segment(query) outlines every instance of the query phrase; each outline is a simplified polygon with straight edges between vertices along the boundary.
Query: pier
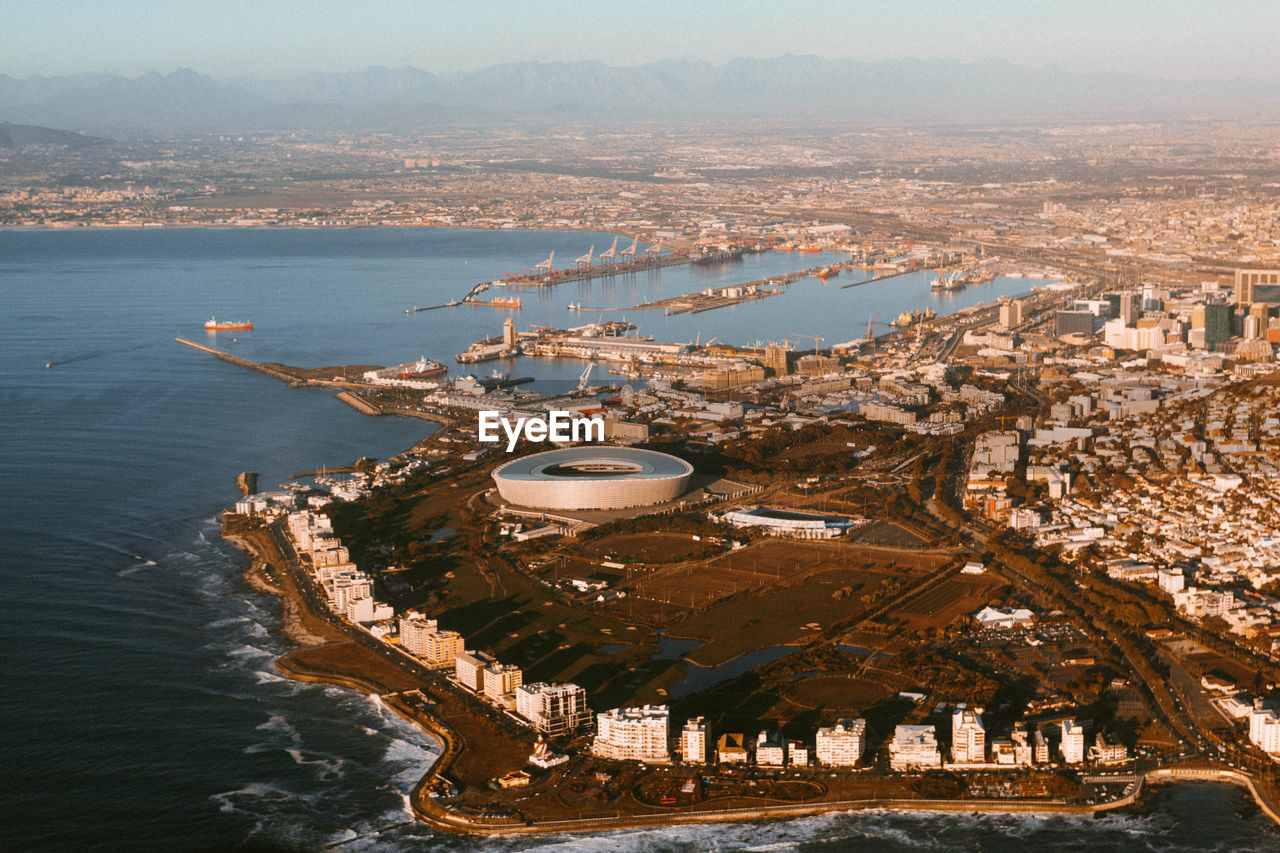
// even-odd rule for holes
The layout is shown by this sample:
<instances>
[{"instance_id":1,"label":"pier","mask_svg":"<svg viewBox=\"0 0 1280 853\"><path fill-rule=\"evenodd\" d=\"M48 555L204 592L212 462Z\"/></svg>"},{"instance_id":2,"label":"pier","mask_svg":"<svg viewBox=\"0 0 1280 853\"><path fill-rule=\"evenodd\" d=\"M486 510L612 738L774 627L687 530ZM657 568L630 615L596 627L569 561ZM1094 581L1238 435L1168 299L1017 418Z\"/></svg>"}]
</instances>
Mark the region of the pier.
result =
<instances>
[{"instance_id":1,"label":"pier","mask_svg":"<svg viewBox=\"0 0 1280 853\"><path fill-rule=\"evenodd\" d=\"M536 273L524 273L506 276L497 283L506 285L523 287L552 285L567 282L581 281L692 263L712 263L732 261L742 258L743 250L692 254L681 252L664 255L656 255L594 266L589 265L570 269L552 269Z\"/></svg>"},{"instance_id":2,"label":"pier","mask_svg":"<svg viewBox=\"0 0 1280 853\"><path fill-rule=\"evenodd\" d=\"M892 271L884 274L861 280L840 285L840 289L847 289L861 285L868 284L897 277L906 274L911 271Z\"/></svg>"},{"instance_id":3,"label":"pier","mask_svg":"<svg viewBox=\"0 0 1280 853\"><path fill-rule=\"evenodd\" d=\"M670 297L635 306L631 310L664 309L667 314L693 314L764 298L784 292L791 283L810 276L818 277L825 271L832 270L835 275L841 264L817 266L798 271L686 295Z\"/></svg>"},{"instance_id":4,"label":"pier","mask_svg":"<svg viewBox=\"0 0 1280 853\"><path fill-rule=\"evenodd\" d=\"M256 371L293 384L308 384L307 381L277 368L232 355L223 351L212 348L178 336L175 341L181 344L212 355L220 359L244 368Z\"/></svg>"}]
</instances>

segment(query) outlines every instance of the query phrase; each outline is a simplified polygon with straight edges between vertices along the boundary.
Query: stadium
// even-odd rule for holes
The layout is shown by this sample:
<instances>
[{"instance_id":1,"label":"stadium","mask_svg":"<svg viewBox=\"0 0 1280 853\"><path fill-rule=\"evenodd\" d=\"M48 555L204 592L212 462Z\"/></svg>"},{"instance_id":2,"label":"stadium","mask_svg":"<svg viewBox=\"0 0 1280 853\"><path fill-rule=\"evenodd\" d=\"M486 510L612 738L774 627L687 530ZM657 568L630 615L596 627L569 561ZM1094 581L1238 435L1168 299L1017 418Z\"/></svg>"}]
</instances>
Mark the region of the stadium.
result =
<instances>
[{"instance_id":1,"label":"stadium","mask_svg":"<svg viewBox=\"0 0 1280 853\"><path fill-rule=\"evenodd\" d=\"M505 463L492 472L501 499L517 506L545 509L572 510L620 509L654 505L673 500L688 491L694 467L679 458L655 451L613 446L585 446L537 453Z\"/></svg>"}]
</instances>

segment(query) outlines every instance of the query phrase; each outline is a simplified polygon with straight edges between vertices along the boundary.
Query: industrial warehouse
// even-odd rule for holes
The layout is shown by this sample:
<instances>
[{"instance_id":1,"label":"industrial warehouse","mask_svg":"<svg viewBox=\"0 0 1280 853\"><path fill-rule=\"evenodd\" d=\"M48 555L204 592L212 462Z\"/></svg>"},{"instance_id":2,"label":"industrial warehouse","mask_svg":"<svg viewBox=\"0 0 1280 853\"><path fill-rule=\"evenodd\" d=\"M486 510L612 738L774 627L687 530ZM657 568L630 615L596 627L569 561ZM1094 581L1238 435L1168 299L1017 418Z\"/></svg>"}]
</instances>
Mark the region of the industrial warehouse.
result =
<instances>
[{"instance_id":1,"label":"industrial warehouse","mask_svg":"<svg viewBox=\"0 0 1280 853\"><path fill-rule=\"evenodd\" d=\"M541 509L570 510L620 509L654 505L675 499L689 490L694 467L672 455L642 449L608 446L559 449L535 454L511 461L495 469L492 475L502 499L518 506Z\"/></svg>"}]
</instances>

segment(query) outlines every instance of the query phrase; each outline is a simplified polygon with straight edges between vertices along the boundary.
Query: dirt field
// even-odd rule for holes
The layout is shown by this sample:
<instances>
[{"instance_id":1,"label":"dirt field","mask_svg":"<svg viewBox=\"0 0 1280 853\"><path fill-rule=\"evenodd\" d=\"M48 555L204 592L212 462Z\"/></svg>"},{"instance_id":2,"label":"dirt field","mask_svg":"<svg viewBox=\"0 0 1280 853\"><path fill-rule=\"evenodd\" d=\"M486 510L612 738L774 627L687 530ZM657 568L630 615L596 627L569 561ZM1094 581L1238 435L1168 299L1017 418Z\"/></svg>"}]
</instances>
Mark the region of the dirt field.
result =
<instances>
[{"instance_id":1,"label":"dirt field","mask_svg":"<svg viewBox=\"0 0 1280 853\"><path fill-rule=\"evenodd\" d=\"M929 544L914 533L899 525L888 521L876 521L857 531L853 535L855 540L862 543L883 546L906 548L924 548Z\"/></svg>"},{"instance_id":2,"label":"dirt field","mask_svg":"<svg viewBox=\"0 0 1280 853\"><path fill-rule=\"evenodd\" d=\"M883 684L862 679L840 676L817 676L787 681L781 692L786 699L798 706L815 709L826 708L862 708L870 706L888 697L891 691Z\"/></svg>"},{"instance_id":3,"label":"dirt field","mask_svg":"<svg viewBox=\"0 0 1280 853\"><path fill-rule=\"evenodd\" d=\"M913 629L946 625L958 616L970 614L987 604L995 590L1001 585L1000 579L988 574L974 576L960 575L947 579L909 599L889 613L890 617L905 623Z\"/></svg>"},{"instance_id":4,"label":"dirt field","mask_svg":"<svg viewBox=\"0 0 1280 853\"><path fill-rule=\"evenodd\" d=\"M765 543L706 562L634 576L631 598L612 607L635 618L656 616L681 634L709 641L695 653L701 665L713 665L764 646L803 643L816 638L834 623L847 621L865 612L873 596L888 585L918 577L941 565L943 557L885 552L844 545L821 545L771 539Z\"/></svg>"},{"instance_id":5,"label":"dirt field","mask_svg":"<svg viewBox=\"0 0 1280 853\"><path fill-rule=\"evenodd\" d=\"M706 542L693 540L690 534L672 534L652 532L611 536L588 543L589 553L599 554L601 559L619 562L639 562L653 564L674 563L693 558L707 550Z\"/></svg>"}]
</instances>

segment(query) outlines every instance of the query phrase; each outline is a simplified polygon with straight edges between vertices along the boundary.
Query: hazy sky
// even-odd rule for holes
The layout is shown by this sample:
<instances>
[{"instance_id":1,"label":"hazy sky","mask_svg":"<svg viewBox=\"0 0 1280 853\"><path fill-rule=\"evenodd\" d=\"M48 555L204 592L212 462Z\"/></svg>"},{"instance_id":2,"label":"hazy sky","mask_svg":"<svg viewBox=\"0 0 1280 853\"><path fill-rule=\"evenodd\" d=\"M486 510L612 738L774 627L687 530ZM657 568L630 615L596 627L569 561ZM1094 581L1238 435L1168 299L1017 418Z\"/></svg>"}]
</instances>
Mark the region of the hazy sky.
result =
<instances>
[{"instance_id":1,"label":"hazy sky","mask_svg":"<svg viewBox=\"0 0 1280 853\"><path fill-rule=\"evenodd\" d=\"M1254 77L1280 80L1280 0L804 0L701 0L608 2L477 0L204 0L2 0L0 10L0 73L18 77L104 71L129 75L187 67L220 78L239 75L286 76L312 71L352 71L373 65L412 66L439 73L476 69L507 61L600 59L616 66L668 58L704 59L718 64L734 57L773 57L790 53L861 59L1001 57L1032 68L1054 63L1078 71L1122 71L1163 78Z\"/></svg>"}]
</instances>

